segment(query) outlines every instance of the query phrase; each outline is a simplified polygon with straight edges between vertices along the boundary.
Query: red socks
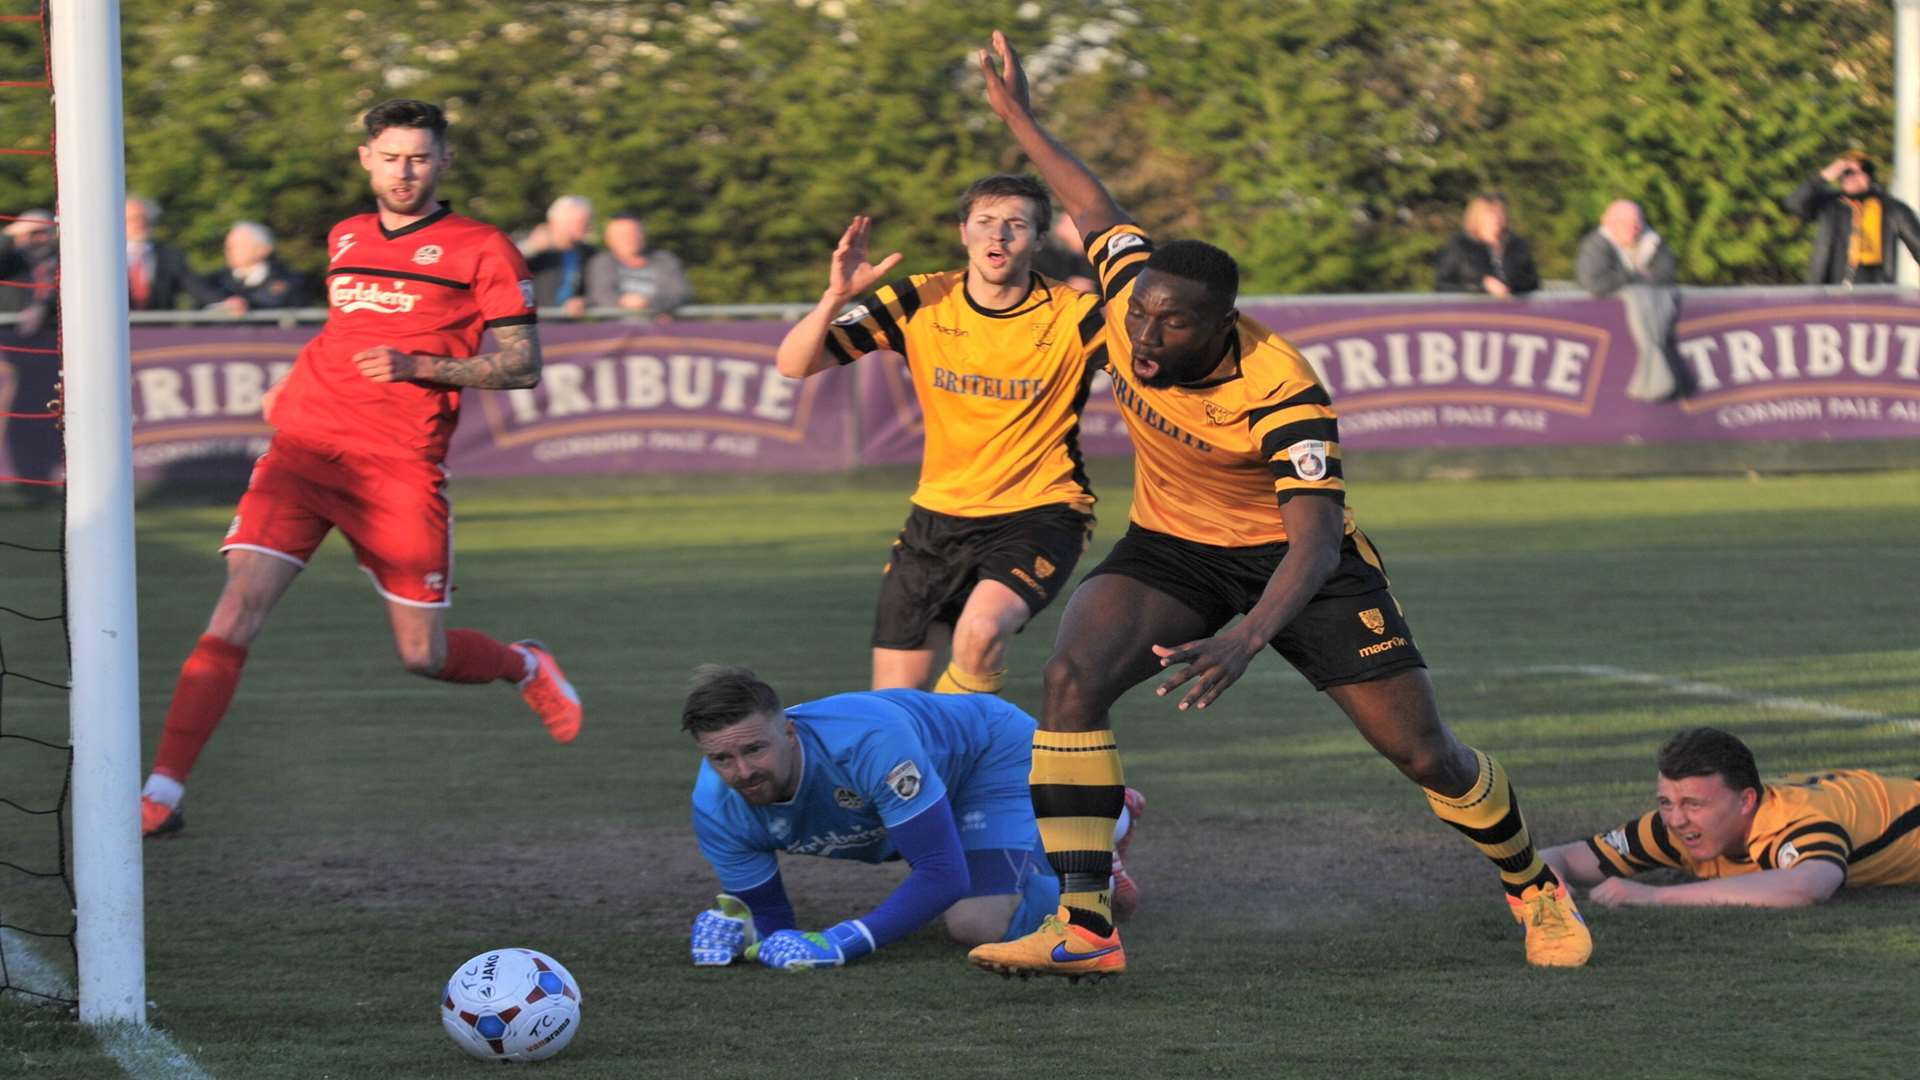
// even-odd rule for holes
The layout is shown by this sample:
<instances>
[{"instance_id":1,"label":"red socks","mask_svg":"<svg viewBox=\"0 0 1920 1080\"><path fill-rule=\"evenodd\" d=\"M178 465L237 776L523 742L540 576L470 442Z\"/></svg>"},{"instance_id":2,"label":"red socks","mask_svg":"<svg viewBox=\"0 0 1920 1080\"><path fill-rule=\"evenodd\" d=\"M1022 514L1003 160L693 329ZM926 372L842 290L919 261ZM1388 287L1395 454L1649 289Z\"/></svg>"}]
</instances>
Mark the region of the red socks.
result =
<instances>
[{"instance_id":1,"label":"red socks","mask_svg":"<svg viewBox=\"0 0 1920 1080\"><path fill-rule=\"evenodd\" d=\"M451 629L446 632L447 654L440 670L434 677L439 680L456 683L486 683L496 681L519 682L526 674L526 661L523 653L480 632L467 629Z\"/></svg>"},{"instance_id":2,"label":"red socks","mask_svg":"<svg viewBox=\"0 0 1920 1080\"><path fill-rule=\"evenodd\" d=\"M183 783L232 702L249 650L211 635L202 635L184 664L169 707L152 772ZM457 629L447 631L448 653L437 679L456 683L519 682L527 672L523 653L478 631Z\"/></svg>"},{"instance_id":3,"label":"red socks","mask_svg":"<svg viewBox=\"0 0 1920 1080\"><path fill-rule=\"evenodd\" d=\"M184 663L169 709L152 771L183 783L231 703L249 650L211 635L203 635Z\"/></svg>"}]
</instances>

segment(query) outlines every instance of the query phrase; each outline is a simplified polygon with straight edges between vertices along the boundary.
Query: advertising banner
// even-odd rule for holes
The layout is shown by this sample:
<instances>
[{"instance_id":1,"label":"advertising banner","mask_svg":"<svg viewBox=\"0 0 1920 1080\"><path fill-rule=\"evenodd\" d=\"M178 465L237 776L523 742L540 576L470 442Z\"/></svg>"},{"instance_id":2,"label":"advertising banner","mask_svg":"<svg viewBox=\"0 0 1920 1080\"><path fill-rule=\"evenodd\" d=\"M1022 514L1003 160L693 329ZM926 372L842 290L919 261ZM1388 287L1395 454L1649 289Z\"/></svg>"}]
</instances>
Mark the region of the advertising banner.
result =
<instances>
[{"instance_id":1,"label":"advertising banner","mask_svg":"<svg viewBox=\"0 0 1920 1080\"><path fill-rule=\"evenodd\" d=\"M455 475L538 475L593 472L798 471L845 469L857 463L849 373L830 370L804 382L782 378L773 367L774 350L785 326L766 323L681 323L657 326L636 324L549 325L542 328L544 363L541 385L531 390L466 392L447 464ZM317 328L204 327L135 329L132 352L135 468L140 480L240 478L272 434L260 415L261 392L284 375Z\"/></svg>"},{"instance_id":2,"label":"advertising banner","mask_svg":"<svg viewBox=\"0 0 1920 1080\"><path fill-rule=\"evenodd\" d=\"M1248 303L1245 312L1287 337L1315 369L1339 409L1342 443L1360 449L1904 438L1920 434L1920 293L1891 289L1848 291L1811 289L1683 290L1671 364L1685 395L1642 401L1633 391L1652 384L1644 365L1666 361L1637 347L1622 301L1561 293L1512 302L1470 297L1323 297ZM539 475L600 472L815 471L918 460L923 424L908 375L898 356L880 355L797 382L777 375L772 359L786 322L721 322L549 324L542 327L545 374L536 390L467 392L448 463L455 475ZM288 370L317 327L141 326L133 331L134 465L141 481L241 477L272 433L259 416L261 393ZM1127 455L1131 450L1105 375L1099 375L1083 417L1080 444L1088 456ZM0 452L0 468L45 468L58 454L51 425L16 423ZM45 391L25 384L37 371L22 354L10 354L0 389L16 387L21 402Z\"/></svg>"}]
</instances>

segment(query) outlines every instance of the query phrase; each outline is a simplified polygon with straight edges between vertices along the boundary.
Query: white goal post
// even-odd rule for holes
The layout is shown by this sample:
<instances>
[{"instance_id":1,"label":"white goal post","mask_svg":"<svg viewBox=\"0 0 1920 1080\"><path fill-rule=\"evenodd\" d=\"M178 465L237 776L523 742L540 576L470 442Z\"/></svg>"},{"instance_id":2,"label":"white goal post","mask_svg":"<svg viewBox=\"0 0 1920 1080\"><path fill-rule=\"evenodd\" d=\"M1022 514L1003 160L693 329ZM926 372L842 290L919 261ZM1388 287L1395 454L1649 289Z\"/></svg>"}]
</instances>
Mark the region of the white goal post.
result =
<instances>
[{"instance_id":1,"label":"white goal post","mask_svg":"<svg viewBox=\"0 0 1920 1080\"><path fill-rule=\"evenodd\" d=\"M79 1013L83 1024L146 1023L143 886L138 806L140 749L133 515L131 403L124 200L124 155L119 3L115 0L51 0L48 12L55 108L66 473L67 588L72 690L70 700L73 759L73 844Z\"/></svg>"}]
</instances>

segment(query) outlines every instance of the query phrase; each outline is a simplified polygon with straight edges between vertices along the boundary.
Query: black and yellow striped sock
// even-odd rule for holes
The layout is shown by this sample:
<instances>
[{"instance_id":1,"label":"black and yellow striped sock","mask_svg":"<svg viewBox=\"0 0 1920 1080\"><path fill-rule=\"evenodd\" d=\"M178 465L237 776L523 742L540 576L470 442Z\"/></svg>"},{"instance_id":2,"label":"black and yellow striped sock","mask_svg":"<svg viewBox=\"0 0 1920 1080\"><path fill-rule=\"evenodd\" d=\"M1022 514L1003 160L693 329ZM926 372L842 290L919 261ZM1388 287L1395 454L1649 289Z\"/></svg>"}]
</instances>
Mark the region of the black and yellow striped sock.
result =
<instances>
[{"instance_id":1,"label":"black and yellow striped sock","mask_svg":"<svg viewBox=\"0 0 1920 1080\"><path fill-rule=\"evenodd\" d=\"M1475 783L1464 793L1454 798L1423 788L1433 813L1466 836L1498 869L1507 892L1517 898L1528 888L1553 880L1551 872L1536 852L1508 776L1497 761L1475 749L1479 770Z\"/></svg>"},{"instance_id":2,"label":"black and yellow striped sock","mask_svg":"<svg viewBox=\"0 0 1920 1080\"><path fill-rule=\"evenodd\" d=\"M1111 729L1079 732L1035 731L1030 779L1032 802L1048 858L1061 883L1061 900L1073 922L1103 936L1112 933L1109 887L1114 829L1124 806L1124 782L1122 765Z\"/></svg>"},{"instance_id":3,"label":"black and yellow striped sock","mask_svg":"<svg viewBox=\"0 0 1920 1080\"><path fill-rule=\"evenodd\" d=\"M979 674L963 671L953 664L949 664L934 686L933 692L942 694L997 693L1005 683L1007 673L1005 669L983 674Z\"/></svg>"}]
</instances>

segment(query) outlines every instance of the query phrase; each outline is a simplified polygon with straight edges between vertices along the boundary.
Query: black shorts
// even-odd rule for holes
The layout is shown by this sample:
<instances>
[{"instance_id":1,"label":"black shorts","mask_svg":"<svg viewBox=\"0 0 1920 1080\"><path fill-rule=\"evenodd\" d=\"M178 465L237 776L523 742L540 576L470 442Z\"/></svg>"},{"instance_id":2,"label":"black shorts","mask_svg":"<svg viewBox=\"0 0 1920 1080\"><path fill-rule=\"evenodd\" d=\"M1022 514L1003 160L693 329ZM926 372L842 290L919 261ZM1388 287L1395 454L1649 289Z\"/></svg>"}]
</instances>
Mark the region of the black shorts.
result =
<instances>
[{"instance_id":1,"label":"black shorts","mask_svg":"<svg viewBox=\"0 0 1920 1080\"><path fill-rule=\"evenodd\" d=\"M999 515L972 517L946 515L915 506L892 549L878 599L872 645L877 648L909 650L923 647L932 622L955 623L978 580L993 579L1023 597L1033 615L1041 611L1062 591L1091 538L1094 516L1059 504Z\"/></svg>"},{"instance_id":2,"label":"black shorts","mask_svg":"<svg viewBox=\"0 0 1920 1080\"><path fill-rule=\"evenodd\" d=\"M1374 548L1357 530L1343 538L1339 567L1299 615L1274 637L1270 644L1318 690L1340 685L1372 681L1425 665ZM1288 546L1282 543L1252 549L1210 546L1131 525L1106 559L1086 576L1119 573L1169 595L1204 618L1210 635L1256 604Z\"/></svg>"}]
</instances>

